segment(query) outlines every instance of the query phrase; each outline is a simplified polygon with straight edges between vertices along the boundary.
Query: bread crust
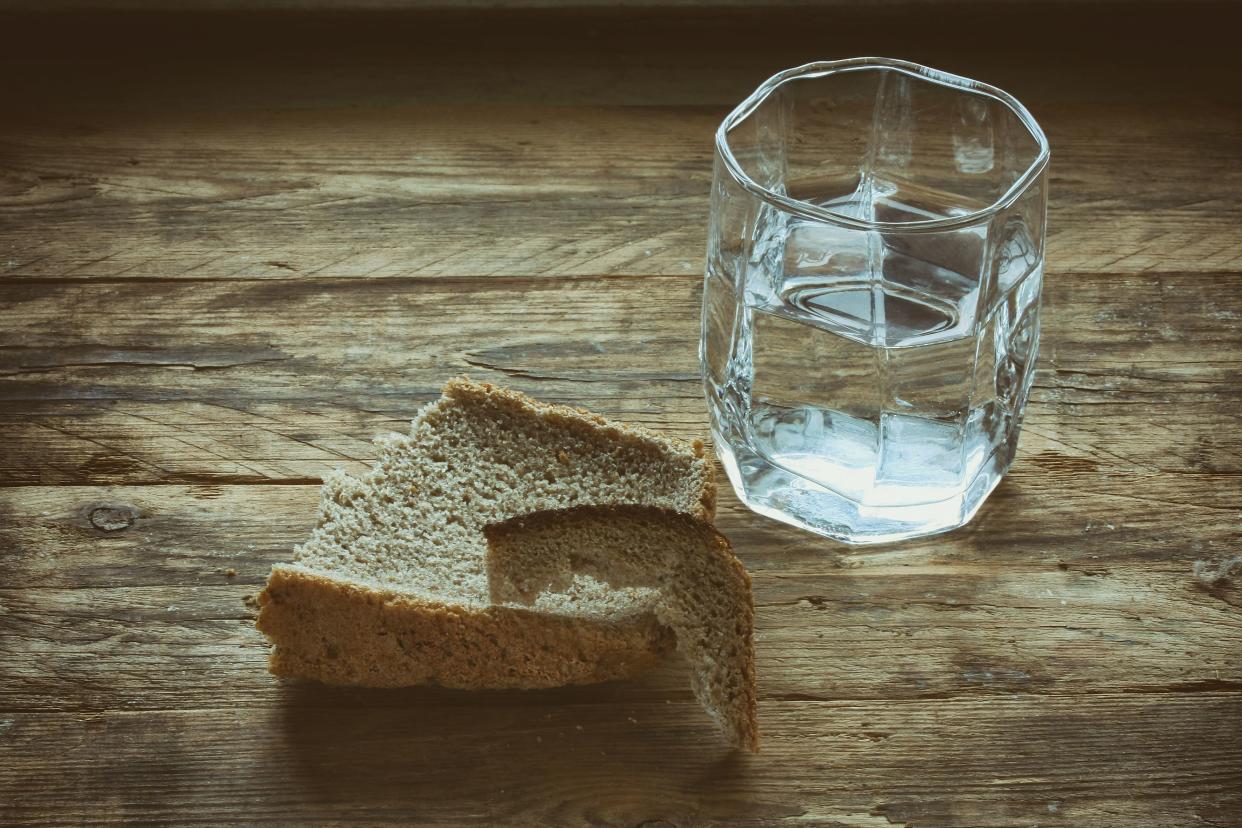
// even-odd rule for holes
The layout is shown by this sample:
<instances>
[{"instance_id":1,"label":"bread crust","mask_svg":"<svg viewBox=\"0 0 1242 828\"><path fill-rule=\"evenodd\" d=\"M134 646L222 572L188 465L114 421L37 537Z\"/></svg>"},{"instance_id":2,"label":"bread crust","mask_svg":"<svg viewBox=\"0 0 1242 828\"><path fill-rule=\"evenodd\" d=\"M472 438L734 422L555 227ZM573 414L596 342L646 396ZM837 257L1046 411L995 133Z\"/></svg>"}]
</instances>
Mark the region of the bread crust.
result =
<instances>
[{"instance_id":1,"label":"bread crust","mask_svg":"<svg viewBox=\"0 0 1242 828\"><path fill-rule=\"evenodd\" d=\"M478 609L421 600L412 596L355 585L294 567L276 566L259 598L261 607L256 626L275 643L268 668L277 676L317 680L327 684L375 687L395 687L428 684L464 689L531 689L600 682L631 677L652 667L676 646L673 635L645 611L618 620L549 615L514 607L494 606Z\"/></svg>"}]
</instances>

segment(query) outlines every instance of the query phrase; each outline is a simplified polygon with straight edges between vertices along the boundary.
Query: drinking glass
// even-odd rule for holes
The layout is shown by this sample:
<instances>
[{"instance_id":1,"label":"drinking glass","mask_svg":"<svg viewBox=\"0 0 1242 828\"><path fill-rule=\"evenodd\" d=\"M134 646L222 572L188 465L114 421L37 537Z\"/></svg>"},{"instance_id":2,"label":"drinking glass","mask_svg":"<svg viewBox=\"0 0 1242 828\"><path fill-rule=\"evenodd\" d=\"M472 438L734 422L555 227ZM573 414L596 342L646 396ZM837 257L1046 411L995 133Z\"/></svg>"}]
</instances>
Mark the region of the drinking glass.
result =
<instances>
[{"instance_id":1,"label":"drinking glass","mask_svg":"<svg viewBox=\"0 0 1242 828\"><path fill-rule=\"evenodd\" d=\"M950 530L969 521L1012 463L1037 357L1049 149L1043 132L1020 102L996 87L901 60L860 58L810 64L774 75L726 117L718 130L702 313L701 364L717 452L739 497L755 511L848 543L886 542Z\"/></svg>"}]
</instances>

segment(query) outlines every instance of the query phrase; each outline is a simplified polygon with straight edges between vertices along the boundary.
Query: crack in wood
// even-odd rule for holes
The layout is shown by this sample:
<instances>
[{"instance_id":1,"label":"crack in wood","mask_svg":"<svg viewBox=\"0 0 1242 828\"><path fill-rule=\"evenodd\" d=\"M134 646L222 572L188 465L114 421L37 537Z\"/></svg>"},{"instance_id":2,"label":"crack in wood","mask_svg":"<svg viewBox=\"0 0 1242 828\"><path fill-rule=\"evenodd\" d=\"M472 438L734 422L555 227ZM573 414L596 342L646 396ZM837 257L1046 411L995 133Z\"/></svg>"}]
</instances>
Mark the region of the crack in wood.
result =
<instances>
[{"instance_id":1,"label":"crack in wood","mask_svg":"<svg viewBox=\"0 0 1242 828\"><path fill-rule=\"evenodd\" d=\"M168 472L164 477L149 479L137 479L125 482L126 486L152 487L186 485L293 486L321 486L323 481L320 476L293 476L285 478L277 478L254 475L245 475L222 473L202 473ZM21 489L45 484L0 479L0 489Z\"/></svg>"},{"instance_id":2,"label":"crack in wood","mask_svg":"<svg viewBox=\"0 0 1242 828\"><path fill-rule=\"evenodd\" d=\"M544 373L532 370L507 366L483 360L471 355L464 355L461 360L472 367L498 372L512 378L581 383L600 383L634 381L650 382L654 381L673 382L701 382L698 374L643 373L621 376L611 373L597 379L588 377L560 374Z\"/></svg>"},{"instance_id":3,"label":"crack in wood","mask_svg":"<svg viewBox=\"0 0 1242 828\"><path fill-rule=\"evenodd\" d=\"M16 375L45 373L61 370L81 368L152 367L186 369L197 371L219 370L264 363L278 362L292 359L290 355L269 346L214 351L206 350L199 354L186 354L184 346L166 348L152 347L108 349L90 346L71 346L52 349L24 346L0 345L0 358L9 358L16 364L0 367L0 375ZM82 359L65 359L75 353L82 354Z\"/></svg>"},{"instance_id":4,"label":"crack in wood","mask_svg":"<svg viewBox=\"0 0 1242 828\"><path fill-rule=\"evenodd\" d=\"M341 698L367 700L369 709L408 709L411 697L424 696L434 700L437 706L448 708L478 708L479 700L475 691L456 691L427 686L400 688L334 688L317 686L309 689L312 696L296 705L299 710L339 711ZM760 694L759 703L779 706L808 704L828 706L858 704L883 704L896 708L921 706L928 702L946 702L951 705L975 705L996 695L983 692L938 692L906 696L827 696L793 693ZM1139 696L1196 697L1200 695L1242 701L1242 682L1236 682L1237 687L1228 689L1118 689L1073 693L1006 692L1002 694L1007 700L1062 702L1078 699L1124 699ZM128 704L124 707L93 705L6 706L0 700L0 714L98 714L140 716L156 713L190 714L201 712L239 709L234 702L213 707ZM511 696L509 691L486 691L489 705L498 708L612 708L618 703L610 696L571 698L564 687L538 691L525 691ZM625 704L659 709L673 705L689 707L698 706L688 694L662 691L652 691L650 698L629 699ZM257 641L246 649L260 651L269 648L265 642ZM256 707L265 706L263 699L256 699ZM251 623L253 618L236 619L242 623Z\"/></svg>"}]
</instances>

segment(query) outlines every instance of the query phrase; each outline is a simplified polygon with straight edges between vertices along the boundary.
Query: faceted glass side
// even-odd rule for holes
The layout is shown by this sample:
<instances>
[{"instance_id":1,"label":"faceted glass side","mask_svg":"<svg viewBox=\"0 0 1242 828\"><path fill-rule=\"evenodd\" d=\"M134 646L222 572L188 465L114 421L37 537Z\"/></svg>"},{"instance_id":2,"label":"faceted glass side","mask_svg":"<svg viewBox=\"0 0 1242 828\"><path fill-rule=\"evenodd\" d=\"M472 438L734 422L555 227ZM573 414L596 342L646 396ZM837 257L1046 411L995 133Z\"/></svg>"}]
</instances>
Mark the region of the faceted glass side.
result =
<instances>
[{"instance_id":1,"label":"faceted glass side","mask_svg":"<svg viewBox=\"0 0 1242 828\"><path fill-rule=\"evenodd\" d=\"M777 76L726 120L718 136L703 311L702 365L717 450L739 496L758 511L848 542L878 542L943 531L966 522L1012 463L1022 413L1034 374L1043 253L1046 143L1022 107L999 90L898 62L817 64Z\"/></svg>"}]
</instances>

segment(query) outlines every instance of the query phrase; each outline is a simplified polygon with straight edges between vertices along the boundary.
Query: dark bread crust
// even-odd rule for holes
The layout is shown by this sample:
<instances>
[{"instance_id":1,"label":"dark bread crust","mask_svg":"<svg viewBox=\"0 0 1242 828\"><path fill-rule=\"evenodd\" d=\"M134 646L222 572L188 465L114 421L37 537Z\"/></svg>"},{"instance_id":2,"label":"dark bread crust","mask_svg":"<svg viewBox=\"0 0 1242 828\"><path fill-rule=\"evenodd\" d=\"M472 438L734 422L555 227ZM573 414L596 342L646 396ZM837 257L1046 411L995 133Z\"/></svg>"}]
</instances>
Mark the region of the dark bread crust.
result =
<instances>
[{"instance_id":1,"label":"dark bread crust","mask_svg":"<svg viewBox=\"0 0 1242 828\"><path fill-rule=\"evenodd\" d=\"M270 671L277 676L318 680L328 684L376 687L395 687L428 684L465 689L531 689L607 681L634 676L655 665L674 647L675 637L648 613L605 620L550 615L518 608L494 606L481 610L423 601L411 596L356 586L313 573L277 566L259 597L261 608L257 625L275 644L269 660Z\"/></svg>"}]
</instances>

